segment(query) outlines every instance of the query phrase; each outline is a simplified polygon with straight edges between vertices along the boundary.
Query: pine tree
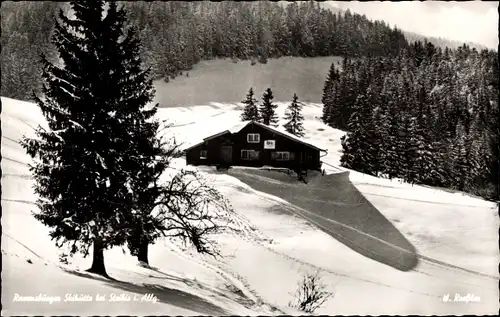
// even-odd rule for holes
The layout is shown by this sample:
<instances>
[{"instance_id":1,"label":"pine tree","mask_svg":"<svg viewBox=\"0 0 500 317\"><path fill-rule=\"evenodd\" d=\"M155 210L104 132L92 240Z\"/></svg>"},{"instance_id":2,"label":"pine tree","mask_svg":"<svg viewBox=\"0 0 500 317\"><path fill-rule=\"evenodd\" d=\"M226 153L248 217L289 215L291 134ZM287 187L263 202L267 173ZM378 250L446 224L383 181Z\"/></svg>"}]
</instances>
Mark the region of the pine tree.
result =
<instances>
[{"instance_id":1,"label":"pine tree","mask_svg":"<svg viewBox=\"0 0 500 317\"><path fill-rule=\"evenodd\" d=\"M343 154L341 158L341 162L342 166L372 175L377 175L378 144L374 143L376 139L376 132L372 113L372 109L374 98L371 87L366 90L366 92L358 96L348 126L349 132L346 136L342 137Z\"/></svg>"},{"instance_id":2,"label":"pine tree","mask_svg":"<svg viewBox=\"0 0 500 317\"><path fill-rule=\"evenodd\" d=\"M68 19L61 9L53 41L63 62L61 66L52 65L43 55L42 60L44 66L43 77L46 83L43 89L44 98L33 95L48 122L48 129L38 128L36 132L38 138L32 139L25 138L22 143L28 154L36 160L31 168L35 181L35 191L40 197L37 202L40 211L34 217L52 229L50 236L56 240L56 246L71 245L71 254L81 252L86 256L93 243L93 262L89 271L106 276L103 251L109 247L123 245L132 226L133 210L139 206L133 190L141 187L133 184L141 180L149 183L148 176L138 176L153 153L148 145L156 134L157 123L147 121L154 116L156 109L146 110L145 105L152 100L154 92L148 73L140 69L139 43L131 29L125 35L125 13L112 1L106 11L104 1L79 1L70 3L75 19Z\"/></svg>"},{"instance_id":3,"label":"pine tree","mask_svg":"<svg viewBox=\"0 0 500 317\"><path fill-rule=\"evenodd\" d=\"M466 185L466 181L469 168L469 163L467 147L467 137L465 131L465 129L461 123L457 124L457 128L451 150L452 159L451 164L451 174L450 172L451 179L451 183L452 187L461 191L465 189Z\"/></svg>"},{"instance_id":4,"label":"pine tree","mask_svg":"<svg viewBox=\"0 0 500 317\"><path fill-rule=\"evenodd\" d=\"M357 100L350 119L349 127L349 133L341 138L341 142L343 153L340 160L342 166L351 169L362 172L366 171L368 167L364 145L365 144L366 134L363 128L362 108L366 100L366 96L360 95Z\"/></svg>"},{"instance_id":5,"label":"pine tree","mask_svg":"<svg viewBox=\"0 0 500 317\"><path fill-rule=\"evenodd\" d=\"M388 158L388 146L390 123L390 115L388 107L387 102L382 101L374 111L374 116L373 123L376 128L374 136L375 142L379 147L375 161L376 161L376 175L386 176L384 174L388 169L390 161Z\"/></svg>"},{"instance_id":6,"label":"pine tree","mask_svg":"<svg viewBox=\"0 0 500 317\"><path fill-rule=\"evenodd\" d=\"M430 158L421 156L425 152L423 147L424 143L423 136L419 128L416 116L409 119L408 137L408 141L406 145L407 169L405 176L405 181L412 184L420 183L420 176L423 168L425 171L425 166L423 166L426 162L422 161Z\"/></svg>"},{"instance_id":7,"label":"pine tree","mask_svg":"<svg viewBox=\"0 0 500 317\"><path fill-rule=\"evenodd\" d=\"M304 134L303 122L304 118L301 113L302 109L302 105L298 100L297 94L294 94L292 102L287 108L284 119L287 122L283 126L285 127L286 131L292 134L300 137L304 137L305 133Z\"/></svg>"},{"instance_id":8,"label":"pine tree","mask_svg":"<svg viewBox=\"0 0 500 317\"><path fill-rule=\"evenodd\" d=\"M274 99L273 94L271 88L267 88L263 95L262 99L263 101L260 107L260 116L262 119L262 123L269 126L277 127L278 125L278 118L275 112L277 105L272 103L273 97Z\"/></svg>"},{"instance_id":9,"label":"pine tree","mask_svg":"<svg viewBox=\"0 0 500 317\"><path fill-rule=\"evenodd\" d=\"M336 106L335 101L335 95L338 79L338 74L335 68L335 63L333 62L330 67L328 75L324 85L322 97L323 109L322 119L323 123L328 124L326 125L332 126L334 118L332 117L335 112L333 108Z\"/></svg>"},{"instance_id":10,"label":"pine tree","mask_svg":"<svg viewBox=\"0 0 500 317\"><path fill-rule=\"evenodd\" d=\"M469 133L465 138L465 142L467 157L467 168L468 166L464 187L465 191L476 194L482 194L481 190L489 190L486 188L481 188L486 184L486 180L489 173L488 161L490 160L491 155L488 150L488 145L484 133L480 132L477 128L476 122L474 122Z\"/></svg>"},{"instance_id":11,"label":"pine tree","mask_svg":"<svg viewBox=\"0 0 500 317\"><path fill-rule=\"evenodd\" d=\"M397 99L398 88L397 83L397 77L393 74L388 74L385 80L381 98L380 109L380 119L376 117L376 124L380 124L379 137L381 148L378 159L380 167L380 172L390 179L400 176L401 165L399 164L400 156L400 143L398 142L400 131L400 127L401 123L397 108L398 104Z\"/></svg>"},{"instance_id":12,"label":"pine tree","mask_svg":"<svg viewBox=\"0 0 500 317\"><path fill-rule=\"evenodd\" d=\"M251 87L248 92L246 98L247 99L241 102L244 104L243 112L241 115L241 121L254 121L259 122L261 119L258 108L256 104L257 100L254 97L254 92L252 87Z\"/></svg>"},{"instance_id":13,"label":"pine tree","mask_svg":"<svg viewBox=\"0 0 500 317\"><path fill-rule=\"evenodd\" d=\"M439 169L439 164L438 160L439 156L435 140L432 139L432 130L434 121L433 116L426 91L424 85L420 84L416 98L418 106L418 112L415 124L415 129L414 133L416 140L416 145L418 149L417 156L413 166L413 172L415 175L415 182L421 184L436 185L441 177Z\"/></svg>"},{"instance_id":14,"label":"pine tree","mask_svg":"<svg viewBox=\"0 0 500 317\"><path fill-rule=\"evenodd\" d=\"M359 85L356 83L355 66L349 58L344 57L342 64L342 71L341 76L339 80L339 85L338 92L336 95L337 102L336 100L335 104L337 107L339 115L335 117L333 126L339 129L343 130L347 130L348 128L349 121L352 115L353 109L358 95L355 88Z\"/></svg>"}]
</instances>

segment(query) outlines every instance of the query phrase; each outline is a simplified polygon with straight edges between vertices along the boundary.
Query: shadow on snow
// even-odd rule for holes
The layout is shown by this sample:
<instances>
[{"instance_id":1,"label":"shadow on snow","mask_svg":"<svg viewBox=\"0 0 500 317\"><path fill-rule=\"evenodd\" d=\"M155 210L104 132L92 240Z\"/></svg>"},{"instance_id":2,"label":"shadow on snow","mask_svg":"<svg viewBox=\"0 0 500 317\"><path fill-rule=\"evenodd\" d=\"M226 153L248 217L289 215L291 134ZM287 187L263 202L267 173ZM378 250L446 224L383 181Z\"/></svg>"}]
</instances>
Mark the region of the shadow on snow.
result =
<instances>
[{"instance_id":1,"label":"shadow on snow","mask_svg":"<svg viewBox=\"0 0 500 317\"><path fill-rule=\"evenodd\" d=\"M325 232L353 250L364 256L402 271L410 271L418 265L418 257L416 249L392 223L366 199L350 181L348 172L322 176L316 172L310 172L307 184L298 181L295 177L273 171L240 169L231 169L227 172L256 190L278 197L299 208L292 208L293 212L307 219Z\"/></svg>"},{"instance_id":2,"label":"shadow on snow","mask_svg":"<svg viewBox=\"0 0 500 317\"><path fill-rule=\"evenodd\" d=\"M153 293L160 302L200 313L200 314L219 315L228 315L228 312L200 297L186 292L161 285L144 283L140 285L118 280L114 278L110 278L108 279L92 275L85 272L80 272L64 269L68 273L77 276L92 279L99 280L114 288L123 290L127 292L135 293L143 295L149 293ZM172 276L172 279L179 279Z\"/></svg>"}]
</instances>

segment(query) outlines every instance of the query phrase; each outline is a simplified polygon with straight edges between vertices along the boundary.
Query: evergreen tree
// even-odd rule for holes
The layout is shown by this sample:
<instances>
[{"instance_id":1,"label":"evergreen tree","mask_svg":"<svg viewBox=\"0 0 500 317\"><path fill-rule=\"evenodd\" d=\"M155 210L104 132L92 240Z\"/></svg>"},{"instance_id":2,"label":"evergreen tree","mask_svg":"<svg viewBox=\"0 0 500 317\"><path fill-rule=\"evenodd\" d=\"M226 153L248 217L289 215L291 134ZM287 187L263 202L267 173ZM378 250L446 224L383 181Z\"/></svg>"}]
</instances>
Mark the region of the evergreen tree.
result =
<instances>
[{"instance_id":1,"label":"evergreen tree","mask_svg":"<svg viewBox=\"0 0 500 317\"><path fill-rule=\"evenodd\" d=\"M412 112L410 112L412 104L410 86L406 79L401 74L397 74L394 93L393 97L398 108L398 114L393 113L392 117L391 132L391 149L392 169L392 173L396 178L407 179L410 168L411 161L409 148L411 136L411 130L410 132ZM416 149L412 149L413 152Z\"/></svg>"},{"instance_id":2,"label":"evergreen tree","mask_svg":"<svg viewBox=\"0 0 500 317\"><path fill-rule=\"evenodd\" d=\"M344 57L342 64L342 70L341 77L339 81L339 86L335 104L338 105L338 111L339 115L334 117L334 121L333 126L344 131L348 129L349 121L352 116L352 112L358 95L356 88L358 85L356 81L355 66L349 57ZM365 92L360 92L361 94Z\"/></svg>"},{"instance_id":3,"label":"evergreen tree","mask_svg":"<svg viewBox=\"0 0 500 317\"><path fill-rule=\"evenodd\" d=\"M423 135L418 124L416 117L411 117L409 121L408 136L408 142L406 147L407 167L407 171L405 177L405 181L412 184L420 183L420 177L424 175L420 174L424 171L427 166L423 166L426 162L423 160L427 160L430 158L428 156L424 157L423 154L427 154L424 148L424 142Z\"/></svg>"},{"instance_id":4,"label":"evergreen tree","mask_svg":"<svg viewBox=\"0 0 500 317\"><path fill-rule=\"evenodd\" d=\"M416 145L418 149L418 154L414 163L415 182L421 184L436 185L441 177L438 166L439 165L438 161L439 153L437 153L436 143L432 136L432 130L434 121L426 90L424 85L420 85L416 98L418 106L418 112L415 124L415 129L414 133L417 140Z\"/></svg>"},{"instance_id":5,"label":"evergreen tree","mask_svg":"<svg viewBox=\"0 0 500 317\"><path fill-rule=\"evenodd\" d=\"M303 122L304 118L301 113L302 111L302 106L298 99L297 95L294 94L292 102L287 108L284 119L287 122L283 126L285 127L286 131L290 133L300 137L304 137L305 133L304 134Z\"/></svg>"},{"instance_id":6,"label":"evergreen tree","mask_svg":"<svg viewBox=\"0 0 500 317\"><path fill-rule=\"evenodd\" d=\"M335 67L335 62L333 62L330 67L328 75L324 85L322 97L323 109L322 119L323 123L328 124L326 125L332 126L335 118L334 116L336 112L334 108L339 106L335 102L337 84L339 75Z\"/></svg>"},{"instance_id":7,"label":"evergreen tree","mask_svg":"<svg viewBox=\"0 0 500 317\"><path fill-rule=\"evenodd\" d=\"M465 129L462 124L458 124L453 143L451 150L452 159L451 163L450 174L451 178L450 178L453 188L460 190L464 190L466 186L467 175L468 171L469 165L467 146L467 138L465 133Z\"/></svg>"},{"instance_id":8,"label":"evergreen tree","mask_svg":"<svg viewBox=\"0 0 500 317\"><path fill-rule=\"evenodd\" d=\"M378 144L374 143L376 140L376 134L373 117L372 118L374 96L373 96L371 86L365 93L358 96L348 125L349 133L342 137L342 142L343 154L341 158L341 162L342 166L372 175L377 175Z\"/></svg>"},{"instance_id":9,"label":"evergreen tree","mask_svg":"<svg viewBox=\"0 0 500 317\"><path fill-rule=\"evenodd\" d=\"M52 229L50 235L59 247L66 245L71 245L71 254L80 251L87 255L91 244L93 244L93 262L89 271L106 276L103 250L125 243L129 229L133 227L133 210L139 206L133 191L142 187L133 184L140 181L149 182L146 170L141 176L144 165L154 155L149 146L156 132L157 123L147 121L156 113L156 107L147 111L145 105L152 100L154 92L147 72L140 69L139 44L132 29L125 34L125 13L112 1L106 11L104 1L80 1L70 3L75 19L68 19L61 9L55 28L54 43L63 62L61 67L52 64L42 55L42 61L44 66L43 77L47 85L43 89L44 98L33 96L48 121L48 130L38 127L35 139L24 138L22 145L35 160L35 164L31 167L35 180L35 191L40 197L37 202L40 211L34 217Z\"/></svg>"},{"instance_id":10,"label":"evergreen tree","mask_svg":"<svg viewBox=\"0 0 500 317\"><path fill-rule=\"evenodd\" d=\"M488 163L491 155L488 150L488 145L483 133L477 130L476 122L471 126L471 130L469 134L465 136L465 140L467 167L468 167L464 186L465 191L472 192L484 186L488 175L490 173ZM486 187L482 190L488 190Z\"/></svg>"},{"instance_id":11,"label":"evergreen tree","mask_svg":"<svg viewBox=\"0 0 500 317\"><path fill-rule=\"evenodd\" d=\"M374 110L373 123L376 128L375 132L374 137L375 144L379 144L379 147L375 161L376 163L376 172L377 176L385 176L384 174L389 168L390 161L388 158L388 143L389 139L390 119L390 115L389 110L387 106L387 102L382 101Z\"/></svg>"},{"instance_id":12,"label":"evergreen tree","mask_svg":"<svg viewBox=\"0 0 500 317\"><path fill-rule=\"evenodd\" d=\"M246 96L246 99L242 102L244 105L243 112L241 115L241 121L254 121L259 122L261 118L259 112L258 108L256 104L257 100L254 98L254 94L252 86Z\"/></svg>"},{"instance_id":13,"label":"evergreen tree","mask_svg":"<svg viewBox=\"0 0 500 317\"><path fill-rule=\"evenodd\" d=\"M275 112L277 105L272 103L272 101L274 97L271 89L267 88L263 95L262 99L263 101L260 107L260 116L262 119L262 123L269 126L277 127L278 125L278 118Z\"/></svg>"}]
</instances>

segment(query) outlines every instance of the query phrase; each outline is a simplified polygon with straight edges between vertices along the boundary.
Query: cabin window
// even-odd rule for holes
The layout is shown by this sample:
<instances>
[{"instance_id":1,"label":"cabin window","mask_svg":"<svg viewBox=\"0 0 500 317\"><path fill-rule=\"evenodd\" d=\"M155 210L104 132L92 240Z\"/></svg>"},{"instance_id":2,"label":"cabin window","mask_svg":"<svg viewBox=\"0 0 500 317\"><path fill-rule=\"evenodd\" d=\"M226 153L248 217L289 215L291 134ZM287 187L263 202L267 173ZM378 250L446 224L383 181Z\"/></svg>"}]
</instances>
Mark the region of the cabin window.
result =
<instances>
[{"instance_id":1,"label":"cabin window","mask_svg":"<svg viewBox=\"0 0 500 317\"><path fill-rule=\"evenodd\" d=\"M247 142L250 143L260 143L260 134L256 133L250 133L248 134L247 135Z\"/></svg>"},{"instance_id":2,"label":"cabin window","mask_svg":"<svg viewBox=\"0 0 500 317\"><path fill-rule=\"evenodd\" d=\"M286 151L284 152L272 152L271 157L273 160L282 161L287 161L291 159L291 153Z\"/></svg>"},{"instance_id":3,"label":"cabin window","mask_svg":"<svg viewBox=\"0 0 500 317\"><path fill-rule=\"evenodd\" d=\"M241 159L248 160L257 160L259 157L259 151L251 150L241 150Z\"/></svg>"},{"instance_id":4,"label":"cabin window","mask_svg":"<svg viewBox=\"0 0 500 317\"><path fill-rule=\"evenodd\" d=\"M207 159L207 150L201 150L200 153L200 159Z\"/></svg>"}]
</instances>

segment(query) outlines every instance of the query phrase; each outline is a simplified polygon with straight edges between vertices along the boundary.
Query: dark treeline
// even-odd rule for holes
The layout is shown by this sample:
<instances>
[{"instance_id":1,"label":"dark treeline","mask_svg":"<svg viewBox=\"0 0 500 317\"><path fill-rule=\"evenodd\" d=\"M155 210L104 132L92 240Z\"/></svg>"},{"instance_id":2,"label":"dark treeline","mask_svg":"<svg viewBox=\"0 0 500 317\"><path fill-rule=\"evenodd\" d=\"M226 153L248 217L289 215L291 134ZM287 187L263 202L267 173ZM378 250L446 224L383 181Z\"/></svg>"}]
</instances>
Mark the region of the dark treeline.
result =
<instances>
[{"instance_id":1,"label":"dark treeline","mask_svg":"<svg viewBox=\"0 0 500 317\"><path fill-rule=\"evenodd\" d=\"M287 5L266 1L247 2L225 1L221 2L141 1L122 2L128 12L129 22L136 27L143 46L141 52L145 65L151 67L151 74L156 78L176 76L180 71L187 70L199 61L217 58L250 59L263 63L269 58L284 56L301 56L305 57L342 55L353 57L370 55L375 56L397 55L401 49L409 47L401 30L391 28L383 22L369 20L365 17L351 12L336 13L320 7L318 2L287 3ZM29 100L32 89L40 86L37 80L40 70L38 55L40 50L50 54L54 49L48 40L53 24L53 18L58 8L65 4L50 2L10 2L2 7L2 96Z\"/></svg>"},{"instance_id":2,"label":"dark treeline","mask_svg":"<svg viewBox=\"0 0 500 317\"><path fill-rule=\"evenodd\" d=\"M39 53L44 52L52 61L55 55L55 48L50 40L50 35L54 27L54 20L57 10L60 6L60 3L45 1L35 2L31 1L21 2L15 2L3 1L1 7L1 38L0 42L1 46L1 95L7 97L24 100L31 99L31 92L35 89L39 89L41 85L41 65Z\"/></svg>"},{"instance_id":3,"label":"dark treeline","mask_svg":"<svg viewBox=\"0 0 500 317\"><path fill-rule=\"evenodd\" d=\"M396 29L392 29L382 22L372 22L361 16L348 11L341 14L320 8L318 2L291 3L284 5L267 1L247 2L225 1L221 2L123 2L131 14L131 19L140 31L148 57L149 64L153 66L156 75L164 76L189 67L201 59L228 58L249 59L254 58L264 62L268 57L295 56L307 57L341 55L351 56L376 55L395 55L408 45L402 32Z\"/></svg>"},{"instance_id":4,"label":"dark treeline","mask_svg":"<svg viewBox=\"0 0 500 317\"><path fill-rule=\"evenodd\" d=\"M437 48L429 43L416 42L395 58L389 57L364 58L353 60L345 57L341 70L332 65L324 87L323 101L324 105L323 121L331 126L348 131L347 137L342 138L343 154L341 161L344 166L373 175L391 178L399 178L411 183L431 185L461 190L488 198L498 199L499 119L498 92L498 52L484 50L480 52L465 45L455 50Z\"/></svg>"}]
</instances>

